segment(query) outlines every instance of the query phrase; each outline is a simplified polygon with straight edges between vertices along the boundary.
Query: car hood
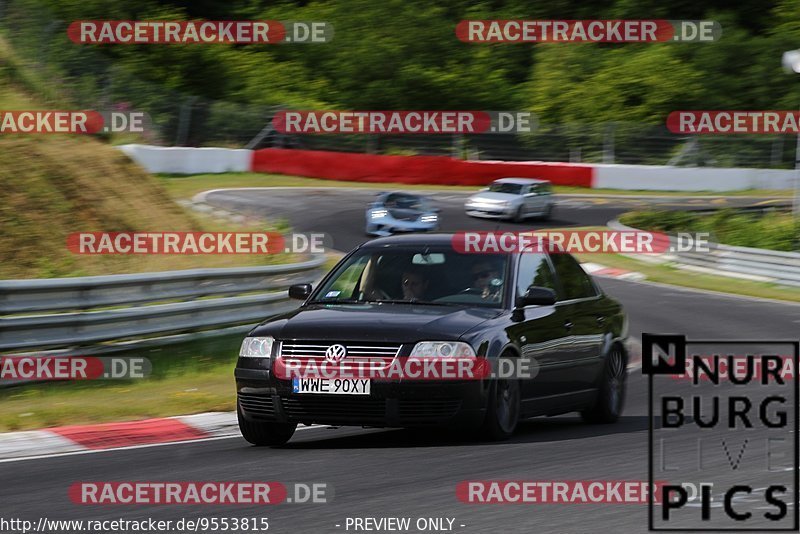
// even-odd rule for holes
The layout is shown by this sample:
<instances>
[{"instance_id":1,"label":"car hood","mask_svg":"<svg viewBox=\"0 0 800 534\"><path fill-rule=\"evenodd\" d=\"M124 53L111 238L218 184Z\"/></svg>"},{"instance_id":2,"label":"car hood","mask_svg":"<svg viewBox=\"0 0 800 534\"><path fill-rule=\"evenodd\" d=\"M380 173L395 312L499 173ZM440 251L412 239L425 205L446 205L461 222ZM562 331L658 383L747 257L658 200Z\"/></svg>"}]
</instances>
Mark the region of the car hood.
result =
<instances>
[{"instance_id":1,"label":"car hood","mask_svg":"<svg viewBox=\"0 0 800 534\"><path fill-rule=\"evenodd\" d=\"M499 315L503 310L491 308L463 308L447 306L432 306L408 304L388 304L365 303L361 304L313 304L269 319L255 328L249 335L254 336L272 336L279 340L296 339L346 341L391 341L406 343L424 340L456 340L462 335L483 322Z\"/></svg>"},{"instance_id":2,"label":"car hood","mask_svg":"<svg viewBox=\"0 0 800 534\"><path fill-rule=\"evenodd\" d=\"M511 194L509 193L487 192L483 192L471 196L469 200L476 201L511 201L520 198L520 195Z\"/></svg>"}]
</instances>

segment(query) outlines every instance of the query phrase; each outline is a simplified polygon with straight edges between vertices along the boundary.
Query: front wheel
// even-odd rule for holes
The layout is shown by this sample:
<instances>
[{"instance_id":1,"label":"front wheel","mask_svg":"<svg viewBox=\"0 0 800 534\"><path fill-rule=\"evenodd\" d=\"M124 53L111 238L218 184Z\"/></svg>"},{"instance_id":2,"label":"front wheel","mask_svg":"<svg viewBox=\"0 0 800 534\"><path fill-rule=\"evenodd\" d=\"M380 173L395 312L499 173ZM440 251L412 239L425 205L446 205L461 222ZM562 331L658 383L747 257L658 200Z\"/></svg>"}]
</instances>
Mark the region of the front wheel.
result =
<instances>
[{"instance_id":1,"label":"front wheel","mask_svg":"<svg viewBox=\"0 0 800 534\"><path fill-rule=\"evenodd\" d=\"M521 205L516 211L512 218L513 222L518 223L524 222L525 218L523 208Z\"/></svg>"},{"instance_id":2,"label":"front wheel","mask_svg":"<svg viewBox=\"0 0 800 534\"><path fill-rule=\"evenodd\" d=\"M238 425L241 433L245 440L254 445L259 446L280 446L286 444L294 434L297 424L273 422L265 422L249 421L245 419L241 412L241 408L237 408Z\"/></svg>"},{"instance_id":3,"label":"front wheel","mask_svg":"<svg viewBox=\"0 0 800 534\"><path fill-rule=\"evenodd\" d=\"M486 418L480 433L484 438L494 441L506 440L512 436L518 423L520 414L520 389L518 380L494 380L490 388L490 397L488 402Z\"/></svg>"},{"instance_id":4,"label":"front wheel","mask_svg":"<svg viewBox=\"0 0 800 534\"><path fill-rule=\"evenodd\" d=\"M606 359L597 398L594 405L581 412L583 419L588 422L595 423L613 423L618 420L624 405L627 372L623 350L618 346L614 346Z\"/></svg>"}]
</instances>

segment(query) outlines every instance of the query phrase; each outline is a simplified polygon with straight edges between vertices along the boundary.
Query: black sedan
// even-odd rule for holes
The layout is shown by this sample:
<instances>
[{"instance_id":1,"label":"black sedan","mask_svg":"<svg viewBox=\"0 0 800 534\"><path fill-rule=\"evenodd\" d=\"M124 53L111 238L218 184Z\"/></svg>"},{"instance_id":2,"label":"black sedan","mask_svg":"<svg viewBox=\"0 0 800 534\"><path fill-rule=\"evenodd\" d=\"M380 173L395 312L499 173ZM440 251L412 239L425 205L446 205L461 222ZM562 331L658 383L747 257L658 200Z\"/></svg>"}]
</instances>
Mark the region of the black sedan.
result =
<instances>
[{"instance_id":1,"label":"black sedan","mask_svg":"<svg viewBox=\"0 0 800 534\"><path fill-rule=\"evenodd\" d=\"M298 424L352 425L378 427L450 426L479 431L488 439L507 439L522 418L579 411L588 422L615 422L624 404L627 356L624 341L627 325L621 305L605 294L570 254L527 251L499 254L461 253L454 248L452 234L396 236L371 240L352 251L326 276L315 290L308 284L291 286L289 295L305 302L296 310L269 318L251 331L243 343L235 371L239 425L245 440L257 445L282 445L290 439ZM455 356L487 362L514 361L533 373L485 376L467 380L415 380L407 377L369 380L300 380L275 372L289 363L366 362L378 367L408 361L421 354L444 360Z\"/></svg>"}]
</instances>

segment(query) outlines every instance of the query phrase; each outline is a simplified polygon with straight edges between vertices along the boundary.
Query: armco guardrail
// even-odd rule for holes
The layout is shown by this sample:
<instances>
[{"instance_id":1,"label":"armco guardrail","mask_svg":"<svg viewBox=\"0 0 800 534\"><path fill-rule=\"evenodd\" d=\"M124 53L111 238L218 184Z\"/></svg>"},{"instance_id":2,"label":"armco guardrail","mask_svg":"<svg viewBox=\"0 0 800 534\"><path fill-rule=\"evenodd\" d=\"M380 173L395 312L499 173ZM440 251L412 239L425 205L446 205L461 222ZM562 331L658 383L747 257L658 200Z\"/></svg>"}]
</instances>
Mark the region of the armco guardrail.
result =
<instances>
[{"instance_id":1,"label":"armco guardrail","mask_svg":"<svg viewBox=\"0 0 800 534\"><path fill-rule=\"evenodd\" d=\"M685 267L699 269L719 275L752 279L785 285L800 286L800 253L768 250L711 243L707 252L696 251L674 252L662 254L660 259ZM617 230L636 230L617 221L611 221L608 226ZM670 244L675 248L677 240L671 237Z\"/></svg>"},{"instance_id":2,"label":"armco guardrail","mask_svg":"<svg viewBox=\"0 0 800 534\"><path fill-rule=\"evenodd\" d=\"M324 255L300 263L241 268L207 269L60 279L0 281L0 351L27 349L47 349L181 333L255 323L272 314L293 308L286 290L290 284L315 282L323 275Z\"/></svg>"}]
</instances>

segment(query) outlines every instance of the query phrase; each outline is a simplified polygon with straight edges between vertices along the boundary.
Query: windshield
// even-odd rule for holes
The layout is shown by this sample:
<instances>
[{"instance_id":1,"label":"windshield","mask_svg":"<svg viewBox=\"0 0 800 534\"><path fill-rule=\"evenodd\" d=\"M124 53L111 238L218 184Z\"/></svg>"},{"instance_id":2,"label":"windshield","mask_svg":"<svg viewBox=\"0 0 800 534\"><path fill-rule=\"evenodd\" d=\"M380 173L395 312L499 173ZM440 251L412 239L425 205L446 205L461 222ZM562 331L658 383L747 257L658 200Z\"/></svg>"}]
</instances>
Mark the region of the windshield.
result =
<instances>
[{"instance_id":1,"label":"windshield","mask_svg":"<svg viewBox=\"0 0 800 534\"><path fill-rule=\"evenodd\" d=\"M461 254L449 249L435 249L427 247L384 250L365 250L357 252L336 268L333 275L317 292L313 302L338 303L378 302L391 303L412 303L428 305L452 305L494 307L502 307L505 292L508 262L508 257L503 255L475 254Z\"/></svg>"},{"instance_id":2,"label":"windshield","mask_svg":"<svg viewBox=\"0 0 800 534\"><path fill-rule=\"evenodd\" d=\"M384 204L385 207L395 209L408 209L422 211L430 209L429 205L425 198L413 195L403 194L391 194L386 197Z\"/></svg>"},{"instance_id":3,"label":"windshield","mask_svg":"<svg viewBox=\"0 0 800 534\"><path fill-rule=\"evenodd\" d=\"M523 186L519 184L510 183L506 183L494 182L489 187L489 191L492 192L512 194L517 195L521 194Z\"/></svg>"}]
</instances>

